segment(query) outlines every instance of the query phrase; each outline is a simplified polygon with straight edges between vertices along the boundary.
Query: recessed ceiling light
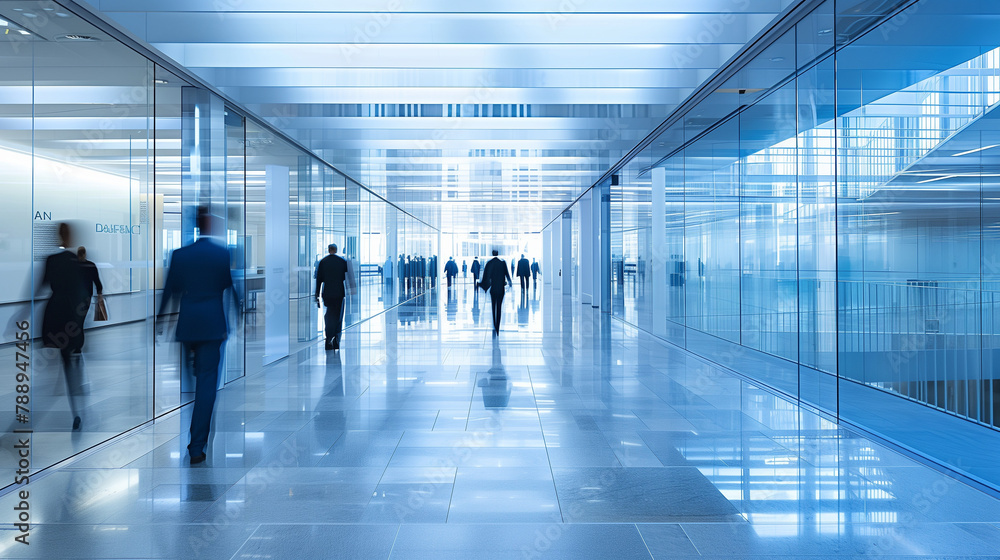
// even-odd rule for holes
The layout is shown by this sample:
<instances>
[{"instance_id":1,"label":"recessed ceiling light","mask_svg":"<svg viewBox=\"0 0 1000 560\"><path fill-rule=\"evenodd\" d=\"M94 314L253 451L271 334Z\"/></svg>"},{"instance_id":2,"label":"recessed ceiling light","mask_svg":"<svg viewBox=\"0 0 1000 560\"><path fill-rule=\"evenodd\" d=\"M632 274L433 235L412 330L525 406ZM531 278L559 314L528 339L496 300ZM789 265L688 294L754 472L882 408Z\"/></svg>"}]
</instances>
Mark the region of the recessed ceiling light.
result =
<instances>
[{"instance_id":1,"label":"recessed ceiling light","mask_svg":"<svg viewBox=\"0 0 1000 560\"><path fill-rule=\"evenodd\" d=\"M771 62L781 62L785 61L785 57L781 56L777 56L769 59Z\"/></svg>"},{"instance_id":2,"label":"recessed ceiling light","mask_svg":"<svg viewBox=\"0 0 1000 560\"><path fill-rule=\"evenodd\" d=\"M818 32L819 35L826 35L832 33L833 30L831 28L828 28L820 30Z\"/></svg>"},{"instance_id":3,"label":"recessed ceiling light","mask_svg":"<svg viewBox=\"0 0 1000 560\"><path fill-rule=\"evenodd\" d=\"M70 17L69 14L61 12L56 12L56 14L55 15L59 17L66 18Z\"/></svg>"},{"instance_id":4,"label":"recessed ceiling light","mask_svg":"<svg viewBox=\"0 0 1000 560\"><path fill-rule=\"evenodd\" d=\"M158 79L154 79L154 83L162 85L162 84L166 84L170 83L166 80L161 78L156 78Z\"/></svg>"},{"instance_id":5,"label":"recessed ceiling light","mask_svg":"<svg viewBox=\"0 0 1000 560\"><path fill-rule=\"evenodd\" d=\"M76 34L66 34L66 35L57 36L56 40L62 42L97 42L101 40L100 38L88 35Z\"/></svg>"}]
</instances>

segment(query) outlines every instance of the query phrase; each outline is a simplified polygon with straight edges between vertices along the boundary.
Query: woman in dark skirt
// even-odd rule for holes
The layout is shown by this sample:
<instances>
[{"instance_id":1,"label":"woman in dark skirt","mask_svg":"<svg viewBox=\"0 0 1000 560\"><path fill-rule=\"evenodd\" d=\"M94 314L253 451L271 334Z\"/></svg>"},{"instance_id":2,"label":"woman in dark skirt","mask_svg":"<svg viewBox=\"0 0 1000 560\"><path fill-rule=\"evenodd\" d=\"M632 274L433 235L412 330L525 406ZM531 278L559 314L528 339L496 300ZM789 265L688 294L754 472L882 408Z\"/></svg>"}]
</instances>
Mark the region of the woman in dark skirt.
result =
<instances>
[{"instance_id":1,"label":"woman in dark skirt","mask_svg":"<svg viewBox=\"0 0 1000 560\"><path fill-rule=\"evenodd\" d=\"M41 284L51 287L52 294L47 303L43 314L42 331L43 343L45 347L58 349L61 357L73 421L73 430L80 429L81 423L79 400L82 396L82 350L84 342L83 325L89 302L84 285L84 274L76 254L67 249L71 242L71 230L68 224L62 223L57 227L63 250L47 257Z\"/></svg>"}]
</instances>

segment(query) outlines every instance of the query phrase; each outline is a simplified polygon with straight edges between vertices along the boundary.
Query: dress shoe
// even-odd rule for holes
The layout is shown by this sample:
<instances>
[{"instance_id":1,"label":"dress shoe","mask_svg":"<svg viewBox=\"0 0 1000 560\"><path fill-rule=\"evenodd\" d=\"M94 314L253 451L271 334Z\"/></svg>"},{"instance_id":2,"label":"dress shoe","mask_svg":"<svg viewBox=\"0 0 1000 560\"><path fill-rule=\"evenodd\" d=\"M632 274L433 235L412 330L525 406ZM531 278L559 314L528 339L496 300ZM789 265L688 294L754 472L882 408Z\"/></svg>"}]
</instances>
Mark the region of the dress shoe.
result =
<instances>
[{"instance_id":1,"label":"dress shoe","mask_svg":"<svg viewBox=\"0 0 1000 560\"><path fill-rule=\"evenodd\" d=\"M339 338L334 340L332 344L332 349L337 350L341 349L340 348L339 342Z\"/></svg>"},{"instance_id":2,"label":"dress shoe","mask_svg":"<svg viewBox=\"0 0 1000 560\"><path fill-rule=\"evenodd\" d=\"M207 457L205 453L201 453L197 455L192 455L190 459L190 464L193 465L201 463L205 461Z\"/></svg>"},{"instance_id":3,"label":"dress shoe","mask_svg":"<svg viewBox=\"0 0 1000 560\"><path fill-rule=\"evenodd\" d=\"M81 417L77 416L74 418L72 430L79 430L82 423L82 421Z\"/></svg>"},{"instance_id":4,"label":"dress shoe","mask_svg":"<svg viewBox=\"0 0 1000 560\"><path fill-rule=\"evenodd\" d=\"M327 340L325 344L325 350L332 350L336 347L334 345L331 341Z\"/></svg>"}]
</instances>

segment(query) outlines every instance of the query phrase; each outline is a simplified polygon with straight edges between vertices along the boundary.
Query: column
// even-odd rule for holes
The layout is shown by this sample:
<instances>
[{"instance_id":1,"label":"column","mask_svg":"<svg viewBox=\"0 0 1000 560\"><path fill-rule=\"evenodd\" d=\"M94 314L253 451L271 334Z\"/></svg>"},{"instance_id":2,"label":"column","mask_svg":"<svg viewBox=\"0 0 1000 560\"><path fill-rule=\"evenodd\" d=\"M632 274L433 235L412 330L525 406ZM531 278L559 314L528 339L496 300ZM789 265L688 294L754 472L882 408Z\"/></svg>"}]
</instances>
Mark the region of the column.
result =
<instances>
[{"instance_id":1,"label":"column","mask_svg":"<svg viewBox=\"0 0 1000 560\"><path fill-rule=\"evenodd\" d=\"M601 309L603 313L612 313L611 288L611 184L607 182L600 186L600 214L601 234L600 238L601 284Z\"/></svg>"},{"instance_id":2,"label":"column","mask_svg":"<svg viewBox=\"0 0 1000 560\"><path fill-rule=\"evenodd\" d=\"M210 213L222 219L226 216L226 134L224 101L207 90L194 87L183 87L181 93L182 116L181 159L182 172L181 183L181 233L182 247L195 242L197 207L206 206ZM188 368L181 367L181 393L194 393L195 377ZM218 378L218 388L223 387L227 376L221 373ZM224 354L219 365L227 363ZM220 242L226 244L225 231Z\"/></svg>"},{"instance_id":3,"label":"column","mask_svg":"<svg viewBox=\"0 0 1000 560\"><path fill-rule=\"evenodd\" d=\"M662 320L666 313L667 273L667 251L665 224L665 201L666 169L661 167L653 168L651 177L652 181L651 193L652 199L651 210L652 214L651 231L651 249L649 267L650 282L652 294L652 315L654 319L653 331L660 334L663 324Z\"/></svg>"},{"instance_id":4,"label":"column","mask_svg":"<svg viewBox=\"0 0 1000 560\"><path fill-rule=\"evenodd\" d=\"M544 284L551 284L554 274L550 272L556 269L553 259L552 244L552 231L554 226L549 226L542 232L543 240L543 251L542 260L540 264L540 268L542 273L542 279Z\"/></svg>"},{"instance_id":5,"label":"column","mask_svg":"<svg viewBox=\"0 0 1000 560\"><path fill-rule=\"evenodd\" d=\"M550 267L553 287L556 291L562 291L562 230L561 215L551 224L552 234L552 244L551 255L552 259Z\"/></svg>"},{"instance_id":6,"label":"column","mask_svg":"<svg viewBox=\"0 0 1000 560\"><path fill-rule=\"evenodd\" d=\"M583 196L579 203L581 221L580 244L580 258L579 291L582 304L591 305L594 300L593 295L594 282L592 273L594 257L593 250L593 227L592 190Z\"/></svg>"},{"instance_id":7,"label":"column","mask_svg":"<svg viewBox=\"0 0 1000 560\"><path fill-rule=\"evenodd\" d=\"M562 268L562 288L565 295L572 295L572 270L573 264L572 241L572 211L568 210L562 214L561 222L562 224L561 244Z\"/></svg>"},{"instance_id":8,"label":"column","mask_svg":"<svg viewBox=\"0 0 1000 560\"><path fill-rule=\"evenodd\" d=\"M590 199L592 234L591 241L591 251L593 256L590 270L592 286L592 306L595 308L601 308L602 288L602 266L601 239L601 226L602 206L600 202L600 188L596 187L591 190Z\"/></svg>"}]
</instances>

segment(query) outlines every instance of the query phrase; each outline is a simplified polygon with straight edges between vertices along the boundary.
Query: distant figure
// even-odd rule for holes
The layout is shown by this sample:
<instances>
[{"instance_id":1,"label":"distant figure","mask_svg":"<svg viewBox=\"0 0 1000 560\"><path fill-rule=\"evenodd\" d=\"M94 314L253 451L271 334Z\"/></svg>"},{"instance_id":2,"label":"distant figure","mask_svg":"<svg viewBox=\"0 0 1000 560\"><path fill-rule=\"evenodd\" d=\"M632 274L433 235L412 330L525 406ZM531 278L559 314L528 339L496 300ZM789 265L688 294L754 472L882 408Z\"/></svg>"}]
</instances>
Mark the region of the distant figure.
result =
<instances>
[{"instance_id":1,"label":"distant figure","mask_svg":"<svg viewBox=\"0 0 1000 560\"><path fill-rule=\"evenodd\" d=\"M336 244L329 244L328 249L328 255L322 259L317 267L315 293L317 307L320 307L320 298L322 293L322 302L326 307L325 318L325 350L338 350L343 321L345 292L345 280L349 280L353 290L354 283L353 276L350 276L347 262L336 254L338 249Z\"/></svg>"},{"instance_id":2,"label":"distant figure","mask_svg":"<svg viewBox=\"0 0 1000 560\"><path fill-rule=\"evenodd\" d=\"M89 311L95 286L96 286L98 300L103 299L103 288L96 265L87 259L86 247L80 246L77 250L77 255L83 274L84 289L86 293L86 297L85 302L86 306L83 312L84 319Z\"/></svg>"},{"instance_id":3,"label":"distant figure","mask_svg":"<svg viewBox=\"0 0 1000 560\"><path fill-rule=\"evenodd\" d=\"M517 264L517 275L520 280L521 289L524 290L529 287L530 264L523 254Z\"/></svg>"},{"instance_id":4,"label":"distant figure","mask_svg":"<svg viewBox=\"0 0 1000 560\"><path fill-rule=\"evenodd\" d=\"M478 285L480 270L481 272L481 264L476 256L471 266L471 272L473 276L474 286Z\"/></svg>"},{"instance_id":5,"label":"distant figure","mask_svg":"<svg viewBox=\"0 0 1000 560\"><path fill-rule=\"evenodd\" d=\"M515 272L516 263L516 259L512 259L511 263L510 274L512 276L514 276Z\"/></svg>"},{"instance_id":6,"label":"distant figure","mask_svg":"<svg viewBox=\"0 0 1000 560\"><path fill-rule=\"evenodd\" d=\"M447 287L452 287L453 278L457 275L458 271L457 265L453 259L453 257L449 257L449 259L445 266L445 271L447 279Z\"/></svg>"},{"instance_id":7,"label":"distant figure","mask_svg":"<svg viewBox=\"0 0 1000 560\"><path fill-rule=\"evenodd\" d=\"M84 342L83 326L89 301L85 287L85 274L76 255L68 249L72 240L72 232L68 223L59 223L58 230L62 251L47 257L41 283L50 287L52 292L43 312L42 329L43 345L48 348L57 348L60 353L73 422L72 428L77 431L82 425L80 401L83 395L82 349Z\"/></svg>"},{"instance_id":8,"label":"distant figure","mask_svg":"<svg viewBox=\"0 0 1000 560\"><path fill-rule=\"evenodd\" d=\"M537 262L533 258L532 260L531 268L530 268L532 275L532 281L536 288L537 286L537 275L540 274L540 268Z\"/></svg>"},{"instance_id":9,"label":"distant figure","mask_svg":"<svg viewBox=\"0 0 1000 560\"><path fill-rule=\"evenodd\" d=\"M467 261L463 260L462 269L463 279L463 283L464 283L467 276L468 267L466 262Z\"/></svg>"},{"instance_id":10,"label":"distant figure","mask_svg":"<svg viewBox=\"0 0 1000 560\"><path fill-rule=\"evenodd\" d=\"M490 291L491 297L492 313L494 325L494 334L498 336L500 328L502 307L505 285L512 286L511 276L507 273L505 262L498 258L498 250L492 250L494 258L487 262L483 271L483 280L480 287Z\"/></svg>"},{"instance_id":11,"label":"distant figure","mask_svg":"<svg viewBox=\"0 0 1000 560\"><path fill-rule=\"evenodd\" d=\"M204 450L209 438L212 414L216 397L222 345L229 334L223 297L226 290L232 290L238 310L241 304L235 291L230 269L230 256L228 250L210 238L213 220L206 207L198 210L197 222L200 235L196 242L173 251L157 318L157 333L162 333L162 318L171 299L180 297L180 309L175 335L177 341L183 343L186 353L193 354L194 374L197 380L194 406L191 417L189 452L191 465L202 462L207 458Z\"/></svg>"}]
</instances>

